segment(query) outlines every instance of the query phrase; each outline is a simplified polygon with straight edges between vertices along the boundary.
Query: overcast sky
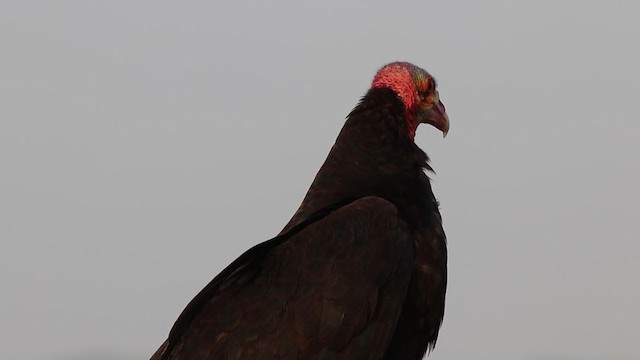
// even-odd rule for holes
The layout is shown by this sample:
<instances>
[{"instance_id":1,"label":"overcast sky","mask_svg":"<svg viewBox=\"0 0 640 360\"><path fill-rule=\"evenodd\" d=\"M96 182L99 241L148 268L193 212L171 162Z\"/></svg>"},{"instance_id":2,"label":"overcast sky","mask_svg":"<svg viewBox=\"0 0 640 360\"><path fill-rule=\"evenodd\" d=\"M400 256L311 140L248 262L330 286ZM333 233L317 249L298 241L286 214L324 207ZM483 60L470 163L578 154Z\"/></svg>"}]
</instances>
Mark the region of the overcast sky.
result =
<instances>
[{"instance_id":1,"label":"overcast sky","mask_svg":"<svg viewBox=\"0 0 640 360\"><path fill-rule=\"evenodd\" d=\"M145 359L155 351L188 301L218 272L247 248L278 233L298 206L352 107L367 89L377 68L396 59L413 62L435 75L452 124L445 141L434 127L421 127L415 140L432 158L434 191L440 202L450 250L450 280L444 324L431 359L614 360L640 359L640 244L638 237L640 186L640 49L640 3L609 1L530 1L478 2L422 1L401 6L379 1L282 2L268 6L262 2L58 1L1 1L0 22L0 344L3 359Z\"/></svg>"}]
</instances>

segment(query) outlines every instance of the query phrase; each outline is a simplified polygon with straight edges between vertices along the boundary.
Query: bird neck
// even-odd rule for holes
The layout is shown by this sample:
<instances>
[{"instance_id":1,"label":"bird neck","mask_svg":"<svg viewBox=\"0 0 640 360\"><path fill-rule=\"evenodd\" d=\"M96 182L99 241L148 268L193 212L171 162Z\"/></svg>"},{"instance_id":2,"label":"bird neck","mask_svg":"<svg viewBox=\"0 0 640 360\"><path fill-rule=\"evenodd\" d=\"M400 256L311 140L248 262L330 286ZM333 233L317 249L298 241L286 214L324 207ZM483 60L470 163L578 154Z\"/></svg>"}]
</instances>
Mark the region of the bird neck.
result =
<instances>
[{"instance_id":1,"label":"bird neck","mask_svg":"<svg viewBox=\"0 0 640 360\"><path fill-rule=\"evenodd\" d=\"M409 134L405 117L404 105L393 92L387 89L372 89L367 94L350 114L325 162L316 176L301 206L283 232L303 220L311 214L325 207L352 199L368 196L379 196L391 201L399 207L430 206L412 203L428 201L433 197L427 176L424 173L424 169L430 169L427 164L428 158L425 153L416 146Z\"/></svg>"},{"instance_id":2,"label":"bird neck","mask_svg":"<svg viewBox=\"0 0 640 360\"><path fill-rule=\"evenodd\" d=\"M402 116L406 125L405 129L410 139L414 139L418 124L415 121L413 114L409 109L413 109L415 105L418 101L416 97L415 85L409 81L398 81L396 77L389 78L384 76L380 76L375 79L370 90L363 99L363 101L368 100L374 104L379 103L380 98L390 103L397 99L402 106Z\"/></svg>"}]
</instances>

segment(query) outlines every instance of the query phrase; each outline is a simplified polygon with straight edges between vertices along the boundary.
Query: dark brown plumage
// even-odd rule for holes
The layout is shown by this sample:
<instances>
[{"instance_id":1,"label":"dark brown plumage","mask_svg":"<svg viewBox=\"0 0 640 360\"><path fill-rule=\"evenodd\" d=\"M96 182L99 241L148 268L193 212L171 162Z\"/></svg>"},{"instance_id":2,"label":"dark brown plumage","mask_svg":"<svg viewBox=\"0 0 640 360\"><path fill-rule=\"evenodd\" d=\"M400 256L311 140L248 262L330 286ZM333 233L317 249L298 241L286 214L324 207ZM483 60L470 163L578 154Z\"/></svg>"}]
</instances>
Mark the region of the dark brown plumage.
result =
<instances>
[{"instance_id":1,"label":"dark brown plumage","mask_svg":"<svg viewBox=\"0 0 640 360\"><path fill-rule=\"evenodd\" d=\"M427 155L412 141L416 126L422 122L429 123L447 133L449 124L433 80L427 72L408 63L392 63L379 70L371 88L350 114L335 144L297 212L278 236L247 251L218 275L187 306L174 325L167 339L151 360L249 359L421 359L429 348L434 346L443 317L446 282L446 243L437 203L423 169L429 169Z\"/></svg>"}]
</instances>

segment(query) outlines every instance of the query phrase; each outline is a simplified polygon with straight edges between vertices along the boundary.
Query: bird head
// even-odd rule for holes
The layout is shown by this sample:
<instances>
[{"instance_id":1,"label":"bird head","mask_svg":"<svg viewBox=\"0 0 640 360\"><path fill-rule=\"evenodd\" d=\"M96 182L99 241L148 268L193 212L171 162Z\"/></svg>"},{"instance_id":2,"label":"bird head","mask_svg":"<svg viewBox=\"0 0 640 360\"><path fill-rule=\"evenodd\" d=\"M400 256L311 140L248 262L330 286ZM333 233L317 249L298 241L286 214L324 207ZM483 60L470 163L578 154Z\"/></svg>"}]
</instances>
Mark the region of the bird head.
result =
<instances>
[{"instance_id":1,"label":"bird head","mask_svg":"<svg viewBox=\"0 0 640 360\"><path fill-rule=\"evenodd\" d=\"M387 65L380 69L375 76L372 84L372 88L387 88L395 92L404 105L411 139L414 137L418 124L422 123L426 123L430 124L443 132L443 136L447 135L449 128L449 120L443 104L440 100L435 79L426 71L408 62L395 62Z\"/></svg>"}]
</instances>

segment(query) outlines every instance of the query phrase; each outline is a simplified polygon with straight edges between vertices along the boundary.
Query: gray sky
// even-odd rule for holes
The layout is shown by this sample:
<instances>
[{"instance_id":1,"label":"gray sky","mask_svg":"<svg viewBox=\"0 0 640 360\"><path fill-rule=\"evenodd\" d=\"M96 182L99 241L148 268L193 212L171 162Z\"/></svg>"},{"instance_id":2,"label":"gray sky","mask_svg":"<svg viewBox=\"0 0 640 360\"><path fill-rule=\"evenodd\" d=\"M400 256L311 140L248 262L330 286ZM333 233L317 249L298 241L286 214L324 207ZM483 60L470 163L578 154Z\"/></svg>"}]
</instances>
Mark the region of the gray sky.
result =
<instances>
[{"instance_id":1,"label":"gray sky","mask_svg":"<svg viewBox=\"0 0 640 360\"><path fill-rule=\"evenodd\" d=\"M147 359L163 340L183 307L215 274L247 248L276 234L295 211L348 113L368 87L376 70L389 61L407 60L425 68L438 78L441 96L451 118L451 132L444 142L436 129L421 126L416 141L432 158L434 190L440 201L450 249L450 281L444 325L432 359L551 359L640 359L640 272L638 232L640 165L638 98L640 94L639 2L589 1L420 2L401 6L382 2L282 2L278 5L238 2L222 6L209 2L3 1L0 16L0 187L0 345L5 359Z\"/></svg>"}]
</instances>

